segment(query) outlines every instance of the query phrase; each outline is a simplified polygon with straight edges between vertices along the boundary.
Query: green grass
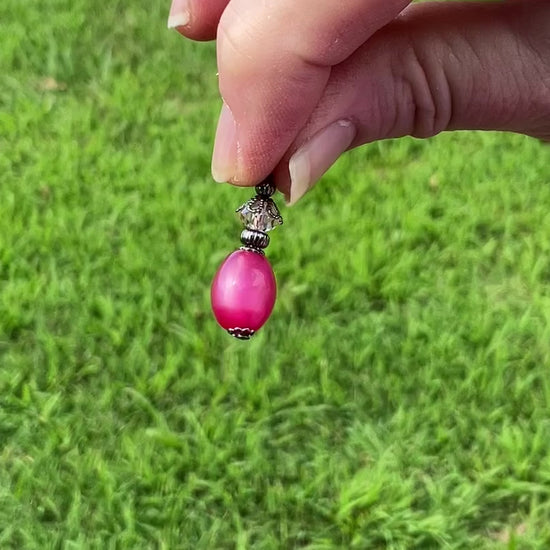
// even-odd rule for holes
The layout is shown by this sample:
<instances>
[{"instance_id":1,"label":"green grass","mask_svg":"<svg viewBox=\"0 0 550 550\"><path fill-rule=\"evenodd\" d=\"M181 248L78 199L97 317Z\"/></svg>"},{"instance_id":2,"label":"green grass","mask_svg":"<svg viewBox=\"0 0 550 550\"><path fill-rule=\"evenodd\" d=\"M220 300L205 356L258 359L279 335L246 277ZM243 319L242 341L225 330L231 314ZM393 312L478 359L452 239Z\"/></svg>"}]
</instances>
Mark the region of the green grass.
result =
<instances>
[{"instance_id":1,"label":"green grass","mask_svg":"<svg viewBox=\"0 0 550 550\"><path fill-rule=\"evenodd\" d=\"M283 210L285 225L274 232L269 253L279 281L279 299L270 323L250 343L235 342L214 324L209 307L209 283L222 258L237 245L240 228L232 212L251 192L212 183L208 171L218 106L214 46L191 44L165 29L167 2L86 0L3 0L0 5L0 436L0 548L5 549L279 549L546 549L550 543L550 150L523 136L471 133L444 135L429 141L402 140L371 145L344 157L302 204Z\"/></svg>"}]
</instances>

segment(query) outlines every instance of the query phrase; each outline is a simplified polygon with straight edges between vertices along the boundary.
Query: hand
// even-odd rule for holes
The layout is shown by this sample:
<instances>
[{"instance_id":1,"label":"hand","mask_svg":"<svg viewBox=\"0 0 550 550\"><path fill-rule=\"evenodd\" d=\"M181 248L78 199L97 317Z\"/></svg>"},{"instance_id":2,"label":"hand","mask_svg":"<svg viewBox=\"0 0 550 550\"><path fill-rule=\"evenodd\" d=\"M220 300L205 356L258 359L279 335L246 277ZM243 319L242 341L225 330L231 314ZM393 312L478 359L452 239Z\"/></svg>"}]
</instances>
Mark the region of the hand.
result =
<instances>
[{"instance_id":1,"label":"hand","mask_svg":"<svg viewBox=\"0 0 550 550\"><path fill-rule=\"evenodd\" d=\"M550 140L550 0L514 0L485 3L431 2L407 6L409 0L173 0L169 25L191 39L217 39L220 92L224 101L214 147L212 170L215 180L253 186L271 173L291 204L296 202L346 150L375 140L405 136L429 137L446 130L479 129L512 131Z\"/></svg>"}]
</instances>

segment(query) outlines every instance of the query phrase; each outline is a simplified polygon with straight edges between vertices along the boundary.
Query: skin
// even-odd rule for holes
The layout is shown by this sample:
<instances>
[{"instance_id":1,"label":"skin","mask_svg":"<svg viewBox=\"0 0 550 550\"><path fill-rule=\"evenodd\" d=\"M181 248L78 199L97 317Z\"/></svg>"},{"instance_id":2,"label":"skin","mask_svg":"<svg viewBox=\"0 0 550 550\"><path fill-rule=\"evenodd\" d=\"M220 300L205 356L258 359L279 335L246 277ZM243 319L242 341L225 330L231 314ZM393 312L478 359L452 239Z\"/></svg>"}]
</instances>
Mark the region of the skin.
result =
<instances>
[{"instance_id":1,"label":"skin","mask_svg":"<svg viewBox=\"0 0 550 550\"><path fill-rule=\"evenodd\" d=\"M310 187L343 150L381 139L408 136L427 138L448 130L477 129L518 132L544 140L550 140L550 0L512 0L486 3L468 2L427 2L408 6L405 0L188 0L189 23L176 28L185 37L197 40L217 40L220 93L226 106L217 133L212 170L216 178L239 185L254 185L273 172L278 188L289 198L293 156L309 143L316 144L309 149L323 151L328 160L317 159L317 164L300 176ZM350 127L335 127L324 147L310 141L339 120ZM180 8L181 0L174 0L172 10Z\"/></svg>"}]
</instances>

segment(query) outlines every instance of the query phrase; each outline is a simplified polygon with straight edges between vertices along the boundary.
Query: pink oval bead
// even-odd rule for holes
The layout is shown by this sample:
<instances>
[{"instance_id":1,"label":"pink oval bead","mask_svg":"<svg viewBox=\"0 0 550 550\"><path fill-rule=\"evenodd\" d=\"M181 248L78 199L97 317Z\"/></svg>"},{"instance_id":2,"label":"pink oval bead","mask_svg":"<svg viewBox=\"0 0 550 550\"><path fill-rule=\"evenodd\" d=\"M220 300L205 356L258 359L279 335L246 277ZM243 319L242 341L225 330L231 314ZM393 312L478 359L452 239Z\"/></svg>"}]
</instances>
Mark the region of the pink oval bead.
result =
<instances>
[{"instance_id":1,"label":"pink oval bead","mask_svg":"<svg viewBox=\"0 0 550 550\"><path fill-rule=\"evenodd\" d=\"M211 291L211 299L212 309L216 319L221 326L235 336L241 338L248 338L266 322L272 312L276 297L276 281L271 265L264 255L246 250L237 250L228 256L220 267L213 280Z\"/></svg>"}]
</instances>

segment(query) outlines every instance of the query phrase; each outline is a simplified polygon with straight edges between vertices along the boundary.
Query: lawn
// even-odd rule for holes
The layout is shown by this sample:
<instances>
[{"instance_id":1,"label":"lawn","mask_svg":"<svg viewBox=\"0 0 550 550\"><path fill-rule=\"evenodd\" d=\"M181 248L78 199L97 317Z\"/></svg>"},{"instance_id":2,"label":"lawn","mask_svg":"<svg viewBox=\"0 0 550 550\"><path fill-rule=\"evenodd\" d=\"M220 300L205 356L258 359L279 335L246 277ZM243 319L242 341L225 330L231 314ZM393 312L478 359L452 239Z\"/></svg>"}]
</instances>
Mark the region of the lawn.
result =
<instances>
[{"instance_id":1,"label":"lawn","mask_svg":"<svg viewBox=\"0 0 550 550\"><path fill-rule=\"evenodd\" d=\"M408 139L374 144L345 156L302 203L290 209L281 204L285 225L273 232L268 254L278 277L279 297L271 320L250 343L235 341L217 326L210 313L209 285L220 260L237 246L240 227L233 210L253 193L212 182L208 170L218 107L214 45L189 43L165 28L168 2L101 0L2 0L0 9L0 549L411 549L547 549L550 543L550 148L524 136L475 133L446 134L428 141Z\"/></svg>"}]
</instances>

